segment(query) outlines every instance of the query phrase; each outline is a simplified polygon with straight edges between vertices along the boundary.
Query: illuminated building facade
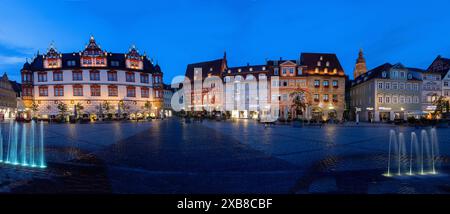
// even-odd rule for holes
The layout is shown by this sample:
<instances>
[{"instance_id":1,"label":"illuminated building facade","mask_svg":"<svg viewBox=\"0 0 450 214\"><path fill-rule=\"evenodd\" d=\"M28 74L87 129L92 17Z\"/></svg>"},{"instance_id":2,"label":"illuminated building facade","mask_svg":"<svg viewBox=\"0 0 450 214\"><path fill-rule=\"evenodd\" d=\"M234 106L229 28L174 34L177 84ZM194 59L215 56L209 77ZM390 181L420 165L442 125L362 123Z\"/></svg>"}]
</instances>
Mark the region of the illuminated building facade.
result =
<instances>
[{"instance_id":1,"label":"illuminated building facade","mask_svg":"<svg viewBox=\"0 0 450 214\"><path fill-rule=\"evenodd\" d=\"M428 72L435 75L440 76L441 80L440 82L441 84L441 95L444 96L447 101L447 106L449 105L450 97L450 60L449 58L445 58L441 56L438 56L432 63L427 70L427 74ZM447 114L450 112L446 112ZM445 111L447 110L446 108Z\"/></svg>"},{"instance_id":2,"label":"illuminated building facade","mask_svg":"<svg viewBox=\"0 0 450 214\"><path fill-rule=\"evenodd\" d=\"M103 51L92 36L88 44L83 51L70 53L59 53L52 44L45 54L39 54L29 63L25 63L21 71L23 96L25 106L30 116L46 119L63 114L60 107L65 105L67 109L67 115L95 118L114 117L134 117L159 116L163 106L163 88L162 80L163 74L159 65L154 65L145 54L141 55L133 45L127 53L114 53Z\"/></svg>"},{"instance_id":3,"label":"illuminated building facade","mask_svg":"<svg viewBox=\"0 0 450 214\"><path fill-rule=\"evenodd\" d=\"M14 83L9 80L7 74L6 76L6 72L1 78L0 76L0 121L2 121L6 119L13 119L16 117L17 111L17 105L18 101L16 97L16 92L14 89Z\"/></svg>"},{"instance_id":4,"label":"illuminated building facade","mask_svg":"<svg viewBox=\"0 0 450 214\"><path fill-rule=\"evenodd\" d=\"M414 68L408 68L399 63L394 65L386 63L359 76L352 82L350 91L351 103L351 109L356 112L360 121L369 121L373 122L388 121L392 121L398 119L405 120L409 117L419 118L422 114L422 108L420 99L421 95L422 82L421 77L423 70Z\"/></svg>"},{"instance_id":5,"label":"illuminated building facade","mask_svg":"<svg viewBox=\"0 0 450 214\"><path fill-rule=\"evenodd\" d=\"M279 76L279 88L280 118L288 119L299 118L318 121L327 120L342 120L345 107L345 83L346 77L343 69L336 55L324 53L301 53L299 60L272 60L267 62L273 71L273 76ZM293 105L294 93L299 93L303 94L305 107L303 111L300 110Z\"/></svg>"}]
</instances>

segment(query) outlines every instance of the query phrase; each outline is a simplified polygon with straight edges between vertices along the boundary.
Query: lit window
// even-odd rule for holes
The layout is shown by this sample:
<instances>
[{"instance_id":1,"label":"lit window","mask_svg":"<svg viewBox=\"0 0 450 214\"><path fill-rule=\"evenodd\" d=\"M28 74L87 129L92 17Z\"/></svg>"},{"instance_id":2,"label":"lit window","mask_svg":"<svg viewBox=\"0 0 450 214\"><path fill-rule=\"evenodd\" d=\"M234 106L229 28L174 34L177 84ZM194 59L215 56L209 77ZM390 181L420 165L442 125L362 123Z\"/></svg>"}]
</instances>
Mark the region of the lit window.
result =
<instances>
[{"instance_id":1,"label":"lit window","mask_svg":"<svg viewBox=\"0 0 450 214\"><path fill-rule=\"evenodd\" d=\"M135 82L135 74L132 72L127 72L126 75L126 82Z\"/></svg>"},{"instance_id":2,"label":"lit window","mask_svg":"<svg viewBox=\"0 0 450 214\"><path fill-rule=\"evenodd\" d=\"M314 86L316 87L320 87L320 80L314 80Z\"/></svg>"},{"instance_id":3,"label":"lit window","mask_svg":"<svg viewBox=\"0 0 450 214\"><path fill-rule=\"evenodd\" d=\"M127 97L136 97L136 92L135 87L127 87Z\"/></svg>"},{"instance_id":4,"label":"lit window","mask_svg":"<svg viewBox=\"0 0 450 214\"><path fill-rule=\"evenodd\" d=\"M81 81L83 80L82 71L74 71L72 72L73 76L73 81Z\"/></svg>"},{"instance_id":5,"label":"lit window","mask_svg":"<svg viewBox=\"0 0 450 214\"><path fill-rule=\"evenodd\" d=\"M100 81L100 72L96 70L92 70L91 72L90 70L90 80L93 81Z\"/></svg>"},{"instance_id":6,"label":"lit window","mask_svg":"<svg viewBox=\"0 0 450 214\"><path fill-rule=\"evenodd\" d=\"M83 86L81 85L74 85L73 88L73 96L83 96Z\"/></svg>"},{"instance_id":7,"label":"lit window","mask_svg":"<svg viewBox=\"0 0 450 214\"><path fill-rule=\"evenodd\" d=\"M149 83L149 75L147 74L141 74L140 77L141 83Z\"/></svg>"},{"instance_id":8,"label":"lit window","mask_svg":"<svg viewBox=\"0 0 450 214\"><path fill-rule=\"evenodd\" d=\"M117 97L118 95L118 87L113 85L109 86L108 87L108 96L113 97Z\"/></svg>"},{"instance_id":9,"label":"lit window","mask_svg":"<svg viewBox=\"0 0 450 214\"><path fill-rule=\"evenodd\" d=\"M40 86L42 87L39 87L39 96L45 97L48 96L48 87L44 86Z\"/></svg>"},{"instance_id":10,"label":"lit window","mask_svg":"<svg viewBox=\"0 0 450 214\"><path fill-rule=\"evenodd\" d=\"M117 72L113 71L108 71L107 75L108 79L108 81L117 81Z\"/></svg>"},{"instance_id":11,"label":"lit window","mask_svg":"<svg viewBox=\"0 0 450 214\"><path fill-rule=\"evenodd\" d=\"M141 87L141 97L144 98L149 98L149 89L145 87Z\"/></svg>"},{"instance_id":12,"label":"lit window","mask_svg":"<svg viewBox=\"0 0 450 214\"><path fill-rule=\"evenodd\" d=\"M91 88L91 96L101 96L101 87L98 85L91 85L90 90Z\"/></svg>"},{"instance_id":13,"label":"lit window","mask_svg":"<svg viewBox=\"0 0 450 214\"><path fill-rule=\"evenodd\" d=\"M333 80L332 85L333 83L333 87L337 88L338 86L338 80Z\"/></svg>"},{"instance_id":14,"label":"lit window","mask_svg":"<svg viewBox=\"0 0 450 214\"><path fill-rule=\"evenodd\" d=\"M47 82L47 73L41 72L43 73L38 73L38 82Z\"/></svg>"},{"instance_id":15,"label":"lit window","mask_svg":"<svg viewBox=\"0 0 450 214\"><path fill-rule=\"evenodd\" d=\"M63 73L60 71L57 71L53 72L53 81L63 81Z\"/></svg>"},{"instance_id":16,"label":"lit window","mask_svg":"<svg viewBox=\"0 0 450 214\"><path fill-rule=\"evenodd\" d=\"M55 86L54 89L54 96L55 96L59 97L64 96L64 86Z\"/></svg>"}]
</instances>

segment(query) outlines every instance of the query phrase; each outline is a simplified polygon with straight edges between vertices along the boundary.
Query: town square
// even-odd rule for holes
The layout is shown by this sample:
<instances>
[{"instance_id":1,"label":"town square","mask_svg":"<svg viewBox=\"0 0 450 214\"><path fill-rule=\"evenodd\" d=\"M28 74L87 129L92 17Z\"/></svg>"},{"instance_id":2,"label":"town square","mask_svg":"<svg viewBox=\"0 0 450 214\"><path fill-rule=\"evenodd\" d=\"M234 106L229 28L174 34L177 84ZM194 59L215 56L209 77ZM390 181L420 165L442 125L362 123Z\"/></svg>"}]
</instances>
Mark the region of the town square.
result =
<instances>
[{"instance_id":1,"label":"town square","mask_svg":"<svg viewBox=\"0 0 450 214\"><path fill-rule=\"evenodd\" d=\"M2 0L0 5L0 195L11 201L28 194L33 203L23 207L33 208L53 202L50 207L67 209L92 204L100 206L100 199L108 200L107 206L149 199L142 205L206 212L246 209L262 211L273 211L287 207L301 208L300 202L314 208L369 204L357 201L376 197L402 208L401 197L425 197L431 194L443 197L450 195L450 53L449 2L442 0L428 2L412 0L354 2L349 0L297 1L229 0L204 1L196 0L147 1L99 0ZM325 205L324 197L330 197L331 204ZM84 202L74 201L79 196Z\"/></svg>"}]
</instances>

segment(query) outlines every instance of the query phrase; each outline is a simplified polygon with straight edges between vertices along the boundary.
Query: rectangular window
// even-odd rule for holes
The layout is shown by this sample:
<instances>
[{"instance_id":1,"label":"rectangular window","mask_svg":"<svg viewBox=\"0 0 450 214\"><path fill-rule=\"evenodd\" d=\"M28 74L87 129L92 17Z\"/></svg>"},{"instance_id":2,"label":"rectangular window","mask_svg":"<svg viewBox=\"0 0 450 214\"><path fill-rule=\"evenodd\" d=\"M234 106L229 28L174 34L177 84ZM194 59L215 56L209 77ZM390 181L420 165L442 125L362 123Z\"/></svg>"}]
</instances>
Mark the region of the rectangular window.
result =
<instances>
[{"instance_id":1,"label":"rectangular window","mask_svg":"<svg viewBox=\"0 0 450 214\"><path fill-rule=\"evenodd\" d=\"M127 72L126 75L126 82L135 82L135 74L131 72Z\"/></svg>"},{"instance_id":2,"label":"rectangular window","mask_svg":"<svg viewBox=\"0 0 450 214\"><path fill-rule=\"evenodd\" d=\"M313 98L314 96L314 101L318 102L319 100L319 94L314 94Z\"/></svg>"},{"instance_id":3,"label":"rectangular window","mask_svg":"<svg viewBox=\"0 0 450 214\"><path fill-rule=\"evenodd\" d=\"M127 97L136 97L136 92L135 87L127 87Z\"/></svg>"},{"instance_id":4,"label":"rectangular window","mask_svg":"<svg viewBox=\"0 0 450 214\"><path fill-rule=\"evenodd\" d=\"M53 81L63 81L63 73L59 71L55 71L54 73L53 71Z\"/></svg>"},{"instance_id":5,"label":"rectangular window","mask_svg":"<svg viewBox=\"0 0 450 214\"><path fill-rule=\"evenodd\" d=\"M387 82L385 84L385 89L389 90L391 85L391 83Z\"/></svg>"},{"instance_id":6,"label":"rectangular window","mask_svg":"<svg viewBox=\"0 0 450 214\"><path fill-rule=\"evenodd\" d=\"M141 97L144 98L149 98L149 89L145 87L142 87L141 90Z\"/></svg>"},{"instance_id":7,"label":"rectangular window","mask_svg":"<svg viewBox=\"0 0 450 214\"><path fill-rule=\"evenodd\" d=\"M338 102L338 95L337 94L333 94L333 99L332 97L333 101L334 102Z\"/></svg>"},{"instance_id":8,"label":"rectangular window","mask_svg":"<svg viewBox=\"0 0 450 214\"><path fill-rule=\"evenodd\" d=\"M67 66L70 67L76 66L76 62L74 60L70 60L68 61L67 62Z\"/></svg>"},{"instance_id":9,"label":"rectangular window","mask_svg":"<svg viewBox=\"0 0 450 214\"><path fill-rule=\"evenodd\" d=\"M48 95L48 87L47 87L41 86L43 87L39 87L39 96L43 97L47 97Z\"/></svg>"},{"instance_id":10,"label":"rectangular window","mask_svg":"<svg viewBox=\"0 0 450 214\"><path fill-rule=\"evenodd\" d=\"M279 75L279 69L278 68L274 68L274 75Z\"/></svg>"},{"instance_id":11,"label":"rectangular window","mask_svg":"<svg viewBox=\"0 0 450 214\"><path fill-rule=\"evenodd\" d=\"M316 87L320 87L320 80L314 80L314 86Z\"/></svg>"},{"instance_id":12,"label":"rectangular window","mask_svg":"<svg viewBox=\"0 0 450 214\"><path fill-rule=\"evenodd\" d=\"M117 81L117 72L113 71L109 71L107 74L108 78L108 81Z\"/></svg>"},{"instance_id":13,"label":"rectangular window","mask_svg":"<svg viewBox=\"0 0 450 214\"><path fill-rule=\"evenodd\" d=\"M324 102L328 102L329 100L329 95L328 94L324 94L323 96L323 100Z\"/></svg>"},{"instance_id":14,"label":"rectangular window","mask_svg":"<svg viewBox=\"0 0 450 214\"><path fill-rule=\"evenodd\" d=\"M91 85L91 96L101 96L101 87L98 85Z\"/></svg>"},{"instance_id":15,"label":"rectangular window","mask_svg":"<svg viewBox=\"0 0 450 214\"><path fill-rule=\"evenodd\" d=\"M385 97L385 103L390 103L390 97Z\"/></svg>"},{"instance_id":16,"label":"rectangular window","mask_svg":"<svg viewBox=\"0 0 450 214\"><path fill-rule=\"evenodd\" d=\"M282 71L282 73L284 76L287 72L287 68L283 68Z\"/></svg>"},{"instance_id":17,"label":"rectangular window","mask_svg":"<svg viewBox=\"0 0 450 214\"><path fill-rule=\"evenodd\" d=\"M378 97L378 102L381 103L383 103L383 97L381 96Z\"/></svg>"},{"instance_id":18,"label":"rectangular window","mask_svg":"<svg viewBox=\"0 0 450 214\"><path fill-rule=\"evenodd\" d=\"M72 72L73 76L73 81L81 81L83 80L82 71L74 71Z\"/></svg>"},{"instance_id":19,"label":"rectangular window","mask_svg":"<svg viewBox=\"0 0 450 214\"><path fill-rule=\"evenodd\" d=\"M83 86L81 85L74 85L73 88L73 96L83 96Z\"/></svg>"},{"instance_id":20,"label":"rectangular window","mask_svg":"<svg viewBox=\"0 0 450 214\"><path fill-rule=\"evenodd\" d=\"M290 68L289 71L290 69L290 74L294 74L295 73L294 68Z\"/></svg>"},{"instance_id":21,"label":"rectangular window","mask_svg":"<svg viewBox=\"0 0 450 214\"><path fill-rule=\"evenodd\" d=\"M323 83L324 88L325 87L329 87L329 81L328 80L324 80Z\"/></svg>"},{"instance_id":22,"label":"rectangular window","mask_svg":"<svg viewBox=\"0 0 450 214\"><path fill-rule=\"evenodd\" d=\"M149 82L149 75L147 74L142 74L141 73L140 78L141 83L144 83L148 84Z\"/></svg>"},{"instance_id":23,"label":"rectangular window","mask_svg":"<svg viewBox=\"0 0 450 214\"><path fill-rule=\"evenodd\" d=\"M118 87L116 86L109 86L108 89L108 96L113 97L117 97L118 95Z\"/></svg>"},{"instance_id":24,"label":"rectangular window","mask_svg":"<svg viewBox=\"0 0 450 214\"><path fill-rule=\"evenodd\" d=\"M100 72L98 71L90 71L90 80L93 81L100 81Z\"/></svg>"},{"instance_id":25,"label":"rectangular window","mask_svg":"<svg viewBox=\"0 0 450 214\"><path fill-rule=\"evenodd\" d=\"M111 66L118 67L119 65L119 61L111 61Z\"/></svg>"},{"instance_id":26,"label":"rectangular window","mask_svg":"<svg viewBox=\"0 0 450 214\"><path fill-rule=\"evenodd\" d=\"M399 103L398 102L398 98L399 97L395 96L392 98L392 102L395 104Z\"/></svg>"},{"instance_id":27,"label":"rectangular window","mask_svg":"<svg viewBox=\"0 0 450 214\"><path fill-rule=\"evenodd\" d=\"M400 83L399 86L399 90L404 90L405 88L405 83Z\"/></svg>"},{"instance_id":28,"label":"rectangular window","mask_svg":"<svg viewBox=\"0 0 450 214\"><path fill-rule=\"evenodd\" d=\"M64 86L54 86L54 96L60 97L64 96Z\"/></svg>"},{"instance_id":29,"label":"rectangular window","mask_svg":"<svg viewBox=\"0 0 450 214\"><path fill-rule=\"evenodd\" d=\"M412 84L411 83L407 83L406 86L406 90L411 90L412 88Z\"/></svg>"},{"instance_id":30,"label":"rectangular window","mask_svg":"<svg viewBox=\"0 0 450 214\"><path fill-rule=\"evenodd\" d=\"M337 88L338 86L338 80L333 80L332 85L333 83L333 87Z\"/></svg>"},{"instance_id":31,"label":"rectangular window","mask_svg":"<svg viewBox=\"0 0 450 214\"><path fill-rule=\"evenodd\" d=\"M47 82L47 73L38 73L38 82Z\"/></svg>"},{"instance_id":32,"label":"rectangular window","mask_svg":"<svg viewBox=\"0 0 450 214\"><path fill-rule=\"evenodd\" d=\"M392 83L392 88L393 90L397 90L398 88L398 83Z\"/></svg>"},{"instance_id":33,"label":"rectangular window","mask_svg":"<svg viewBox=\"0 0 450 214\"><path fill-rule=\"evenodd\" d=\"M383 89L383 84L384 83L380 82L378 84L378 89Z\"/></svg>"},{"instance_id":34,"label":"rectangular window","mask_svg":"<svg viewBox=\"0 0 450 214\"><path fill-rule=\"evenodd\" d=\"M449 86L449 82L447 81L445 81L444 84L445 87L448 87Z\"/></svg>"}]
</instances>

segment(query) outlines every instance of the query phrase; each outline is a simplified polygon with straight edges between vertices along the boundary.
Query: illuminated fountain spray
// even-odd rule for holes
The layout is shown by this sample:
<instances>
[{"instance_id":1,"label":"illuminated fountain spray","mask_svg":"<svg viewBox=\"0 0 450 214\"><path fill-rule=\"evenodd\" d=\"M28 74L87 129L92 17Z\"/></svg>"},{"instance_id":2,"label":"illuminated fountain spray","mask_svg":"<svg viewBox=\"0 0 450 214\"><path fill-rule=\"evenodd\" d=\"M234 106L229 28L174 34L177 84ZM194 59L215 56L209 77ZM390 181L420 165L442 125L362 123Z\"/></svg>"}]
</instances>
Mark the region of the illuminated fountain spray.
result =
<instances>
[{"instance_id":1,"label":"illuminated fountain spray","mask_svg":"<svg viewBox=\"0 0 450 214\"><path fill-rule=\"evenodd\" d=\"M421 175L432 174L437 174L436 169L436 159L439 155L438 141L436 131L433 127L430 132L430 135L424 130L421 131L420 145L419 146L418 138L415 132L411 133L410 149L409 154L409 160L406 164L402 160L407 157L407 152L404 134L401 132L397 135L394 130L390 130L389 144L388 163L387 173L385 175L389 177L393 175L391 171L392 171L393 167L392 165L393 161L396 161L397 165L397 171L396 175L400 176L404 173L404 169L408 168L406 175L412 176L415 172ZM393 160L393 156L398 160Z\"/></svg>"},{"instance_id":2,"label":"illuminated fountain spray","mask_svg":"<svg viewBox=\"0 0 450 214\"><path fill-rule=\"evenodd\" d=\"M7 164L24 166L25 167L35 167L46 168L45 157L44 141L43 122L40 123L39 128L39 133L40 134L36 135L36 125L34 121L31 122L31 124L22 124L21 126L13 121L9 122L9 128L8 137L6 143L3 137L3 132L0 126L0 162ZM39 138L38 144L35 143L36 137L40 137ZM4 151L6 151L6 158L4 158ZM5 142L7 145L4 150ZM6 136L6 132L4 135Z\"/></svg>"}]
</instances>

